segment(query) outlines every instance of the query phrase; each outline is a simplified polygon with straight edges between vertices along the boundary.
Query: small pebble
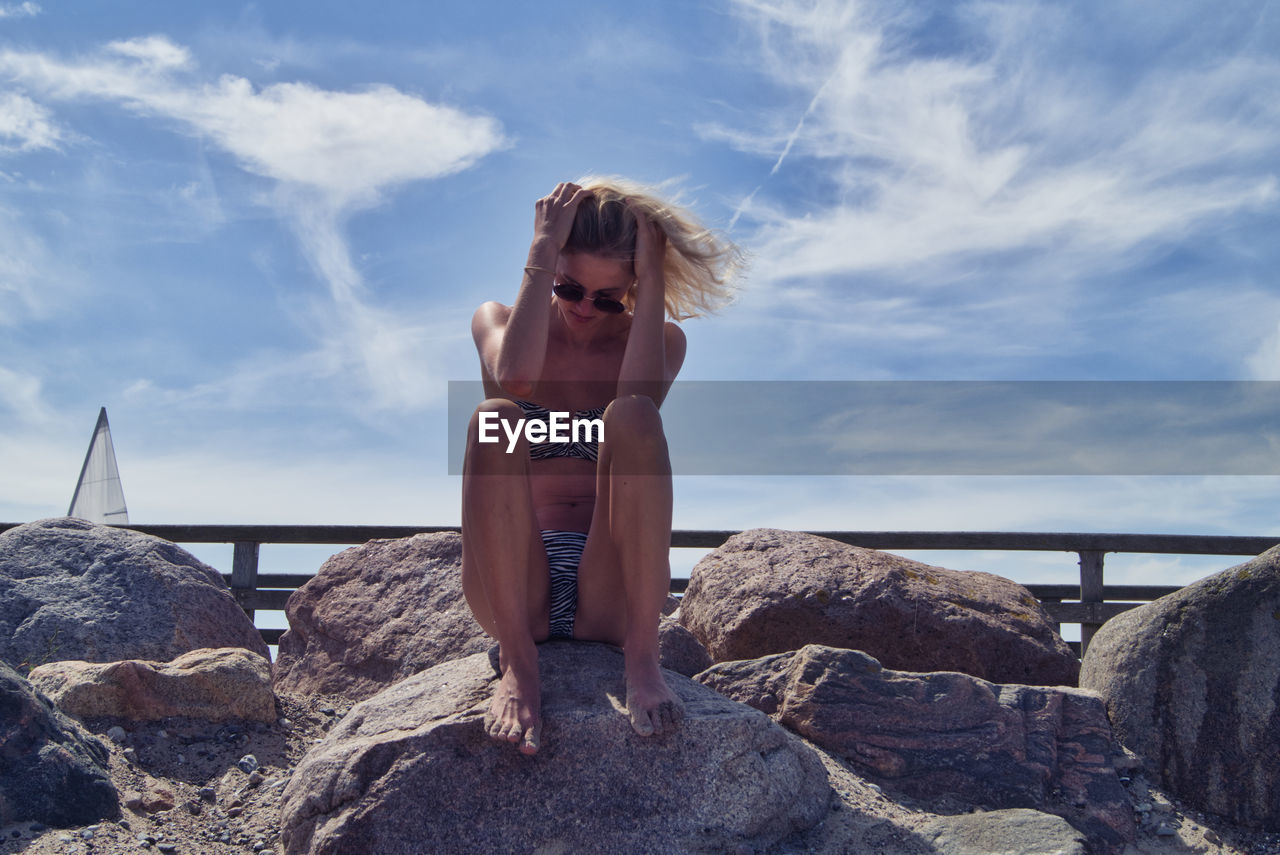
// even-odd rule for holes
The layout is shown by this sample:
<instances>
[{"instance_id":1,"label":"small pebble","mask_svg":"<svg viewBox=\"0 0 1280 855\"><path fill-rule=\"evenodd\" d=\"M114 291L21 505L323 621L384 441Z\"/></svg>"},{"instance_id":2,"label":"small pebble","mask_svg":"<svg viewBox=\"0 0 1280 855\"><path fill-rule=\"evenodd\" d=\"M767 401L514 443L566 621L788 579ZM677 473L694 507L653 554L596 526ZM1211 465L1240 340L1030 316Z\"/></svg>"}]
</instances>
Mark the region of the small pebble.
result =
<instances>
[{"instance_id":1,"label":"small pebble","mask_svg":"<svg viewBox=\"0 0 1280 855\"><path fill-rule=\"evenodd\" d=\"M292 727L292 723L290 719L286 718L281 718L279 721L279 726L284 729L288 729Z\"/></svg>"},{"instance_id":2,"label":"small pebble","mask_svg":"<svg viewBox=\"0 0 1280 855\"><path fill-rule=\"evenodd\" d=\"M137 757L135 749L131 748L126 748L123 753L126 761L132 765L137 765Z\"/></svg>"},{"instance_id":3,"label":"small pebble","mask_svg":"<svg viewBox=\"0 0 1280 855\"><path fill-rule=\"evenodd\" d=\"M237 818L241 816L243 812L243 809L239 807L232 807L226 811L227 816L231 818Z\"/></svg>"},{"instance_id":4,"label":"small pebble","mask_svg":"<svg viewBox=\"0 0 1280 855\"><path fill-rule=\"evenodd\" d=\"M161 853L171 853L176 852L177 846L171 843L160 843L157 847Z\"/></svg>"},{"instance_id":5,"label":"small pebble","mask_svg":"<svg viewBox=\"0 0 1280 855\"><path fill-rule=\"evenodd\" d=\"M251 772L248 779L249 786L254 787L259 787L265 779L261 772L256 770Z\"/></svg>"},{"instance_id":6,"label":"small pebble","mask_svg":"<svg viewBox=\"0 0 1280 855\"><path fill-rule=\"evenodd\" d=\"M1206 831L1204 836L1206 841L1214 845L1218 845L1222 842L1221 837L1214 831L1210 829Z\"/></svg>"},{"instance_id":7,"label":"small pebble","mask_svg":"<svg viewBox=\"0 0 1280 855\"><path fill-rule=\"evenodd\" d=\"M320 709L321 714L328 716L336 716L336 710L332 707L327 706Z\"/></svg>"},{"instance_id":8,"label":"small pebble","mask_svg":"<svg viewBox=\"0 0 1280 855\"><path fill-rule=\"evenodd\" d=\"M156 736L158 739L165 740L169 738L167 730L162 729L157 732Z\"/></svg>"},{"instance_id":9,"label":"small pebble","mask_svg":"<svg viewBox=\"0 0 1280 855\"><path fill-rule=\"evenodd\" d=\"M95 828L87 828L81 831L80 836L86 840L90 840L94 838L95 834Z\"/></svg>"},{"instance_id":10,"label":"small pebble","mask_svg":"<svg viewBox=\"0 0 1280 855\"><path fill-rule=\"evenodd\" d=\"M1167 837L1176 836L1176 831L1169 823L1161 823L1156 832L1157 836Z\"/></svg>"},{"instance_id":11,"label":"small pebble","mask_svg":"<svg viewBox=\"0 0 1280 855\"><path fill-rule=\"evenodd\" d=\"M216 790L211 787L204 787L198 790L199 797L205 801L211 803L216 803Z\"/></svg>"},{"instance_id":12,"label":"small pebble","mask_svg":"<svg viewBox=\"0 0 1280 855\"><path fill-rule=\"evenodd\" d=\"M241 758L237 764L240 769L246 773L251 773L260 768L259 761L252 755L246 755Z\"/></svg>"},{"instance_id":13,"label":"small pebble","mask_svg":"<svg viewBox=\"0 0 1280 855\"><path fill-rule=\"evenodd\" d=\"M112 727L107 732L107 737L118 744L123 744L127 737L127 734L123 727L117 725Z\"/></svg>"}]
</instances>

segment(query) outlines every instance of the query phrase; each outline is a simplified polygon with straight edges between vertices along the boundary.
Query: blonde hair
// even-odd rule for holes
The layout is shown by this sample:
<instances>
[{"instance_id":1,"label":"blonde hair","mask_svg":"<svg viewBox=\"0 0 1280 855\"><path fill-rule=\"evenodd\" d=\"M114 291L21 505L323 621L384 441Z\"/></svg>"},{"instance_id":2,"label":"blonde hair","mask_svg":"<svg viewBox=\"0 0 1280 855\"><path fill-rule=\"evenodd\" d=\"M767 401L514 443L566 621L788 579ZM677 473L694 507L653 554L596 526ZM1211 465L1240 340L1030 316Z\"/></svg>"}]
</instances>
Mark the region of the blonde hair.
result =
<instances>
[{"instance_id":1,"label":"blonde hair","mask_svg":"<svg viewBox=\"0 0 1280 855\"><path fill-rule=\"evenodd\" d=\"M658 197L651 188L622 178L591 176L575 182L592 193L579 207L570 235L563 249L566 254L587 253L634 262L636 242L636 219L629 205L651 219L666 234L667 242L664 264L666 314L673 320L682 320L717 311L732 300L735 280L746 262L742 251L728 239L704 227L687 211ZM629 309L634 309L634 285L623 300Z\"/></svg>"}]
</instances>

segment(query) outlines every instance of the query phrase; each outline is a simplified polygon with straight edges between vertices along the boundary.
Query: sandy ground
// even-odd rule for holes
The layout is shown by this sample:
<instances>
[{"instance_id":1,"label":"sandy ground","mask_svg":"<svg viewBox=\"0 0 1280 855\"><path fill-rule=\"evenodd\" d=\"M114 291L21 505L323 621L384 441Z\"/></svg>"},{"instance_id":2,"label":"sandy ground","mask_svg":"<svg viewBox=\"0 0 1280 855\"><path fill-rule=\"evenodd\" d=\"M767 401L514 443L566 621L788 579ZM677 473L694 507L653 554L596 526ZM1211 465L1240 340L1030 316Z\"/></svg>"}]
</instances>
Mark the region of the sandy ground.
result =
<instances>
[{"instance_id":1,"label":"sandy ground","mask_svg":"<svg viewBox=\"0 0 1280 855\"><path fill-rule=\"evenodd\" d=\"M85 724L110 747L110 774L125 803L121 819L73 829L40 829L23 822L0 829L0 855L114 855L139 852L220 855L284 851L279 837L279 807L284 786L298 761L353 705L345 699L279 695L280 721L274 724L235 723L221 724L173 719L158 724L96 719ZM928 853L912 832L938 815L971 811L971 806L944 800L928 804L892 795L853 773L844 762L822 755L838 798L827 820L799 845L778 848L780 853ZM1186 852L1231 855L1280 855L1280 835L1249 832L1187 810L1134 775L1128 785L1142 820L1139 839L1124 855L1172 855ZM257 761L256 775L241 768L241 761L250 755ZM106 736L114 725L125 729L123 742Z\"/></svg>"}]
</instances>

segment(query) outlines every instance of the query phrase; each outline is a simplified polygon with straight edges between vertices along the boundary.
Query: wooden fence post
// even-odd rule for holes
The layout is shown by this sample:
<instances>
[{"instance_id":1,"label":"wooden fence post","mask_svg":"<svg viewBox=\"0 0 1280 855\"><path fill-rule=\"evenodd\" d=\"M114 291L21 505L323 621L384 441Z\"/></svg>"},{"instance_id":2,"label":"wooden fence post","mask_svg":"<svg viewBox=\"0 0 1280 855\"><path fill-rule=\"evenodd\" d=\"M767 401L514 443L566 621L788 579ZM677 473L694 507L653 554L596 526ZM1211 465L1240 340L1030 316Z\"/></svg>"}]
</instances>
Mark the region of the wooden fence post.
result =
<instances>
[{"instance_id":1,"label":"wooden fence post","mask_svg":"<svg viewBox=\"0 0 1280 855\"><path fill-rule=\"evenodd\" d=\"M258 583L258 565L260 544L256 542L235 542L234 547L231 586L232 594L241 602L241 592L253 591L257 589ZM241 605L250 619L254 620L255 610L251 608L245 608Z\"/></svg>"},{"instance_id":2,"label":"wooden fence post","mask_svg":"<svg viewBox=\"0 0 1280 855\"><path fill-rule=\"evenodd\" d=\"M1104 576L1104 552L1097 550L1083 550L1078 553L1080 561L1080 598L1082 604L1103 602ZM1081 623L1081 656L1082 660L1095 631L1101 626L1100 622Z\"/></svg>"}]
</instances>

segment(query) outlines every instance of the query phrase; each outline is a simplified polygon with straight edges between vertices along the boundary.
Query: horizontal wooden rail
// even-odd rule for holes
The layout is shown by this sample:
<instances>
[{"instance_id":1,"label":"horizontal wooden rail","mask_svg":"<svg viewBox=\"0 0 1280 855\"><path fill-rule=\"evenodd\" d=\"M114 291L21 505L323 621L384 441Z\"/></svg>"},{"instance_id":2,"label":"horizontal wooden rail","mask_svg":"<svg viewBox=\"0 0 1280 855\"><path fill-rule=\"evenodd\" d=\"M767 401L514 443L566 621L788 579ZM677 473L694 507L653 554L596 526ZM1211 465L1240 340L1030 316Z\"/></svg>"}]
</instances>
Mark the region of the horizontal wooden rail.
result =
<instances>
[{"instance_id":1,"label":"horizontal wooden rail","mask_svg":"<svg viewBox=\"0 0 1280 855\"><path fill-rule=\"evenodd\" d=\"M1082 642L1076 646L1081 653L1100 624L1122 612L1178 590L1175 586L1104 585L1103 560L1105 553L1126 553L1254 556L1280 544L1280 536L1239 536L1109 533L865 531L811 531L815 535L860 547L885 550L955 550L1075 552L1080 558L1080 584L1025 584L1056 624L1077 623L1082 626ZM290 594L315 574L258 572L259 547L263 544L309 544L354 545L382 539L400 539L423 533L460 532L455 526L287 525L130 524L127 528L178 543L234 543L232 573L223 575L240 604L252 618L256 610L283 610ZM680 548L717 548L738 531L674 530L670 545ZM284 630L263 628L260 632L270 645L277 643ZM688 580L674 579L672 592L683 593ZM19 524L0 523L0 533Z\"/></svg>"},{"instance_id":2,"label":"horizontal wooden rail","mask_svg":"<svg viewBox=\"0 0 1280 855\"><path fill-rule=\"evenodd\" d=\"M1105 533L866 531L811 531L816 535L865 548L884 549L1103 552L1169 554L1256 555L1280 543L1280 536L1250 536ZM460 532L458 526L288 525L235 525L131 524L125 527L180 543L223 543L250 542L280 544L359 544L378 539L399 539L421 533ZM726 530L674 530L670 545L683 548L716 548L738 532ZM0 533L19 524L0 522Z\"/></svg>"}]
</instances>

